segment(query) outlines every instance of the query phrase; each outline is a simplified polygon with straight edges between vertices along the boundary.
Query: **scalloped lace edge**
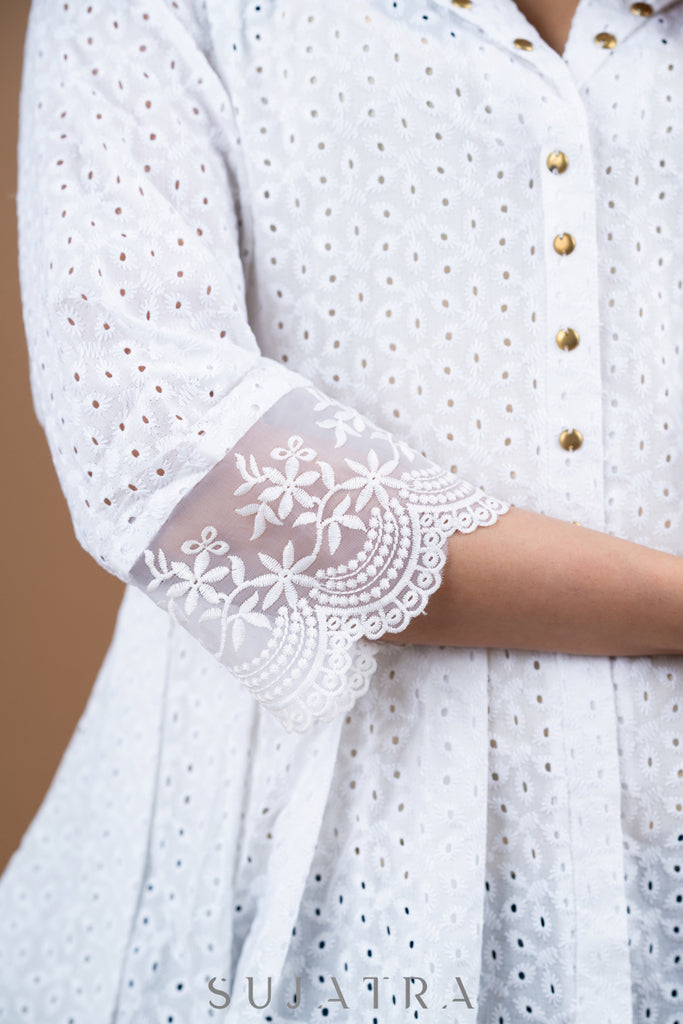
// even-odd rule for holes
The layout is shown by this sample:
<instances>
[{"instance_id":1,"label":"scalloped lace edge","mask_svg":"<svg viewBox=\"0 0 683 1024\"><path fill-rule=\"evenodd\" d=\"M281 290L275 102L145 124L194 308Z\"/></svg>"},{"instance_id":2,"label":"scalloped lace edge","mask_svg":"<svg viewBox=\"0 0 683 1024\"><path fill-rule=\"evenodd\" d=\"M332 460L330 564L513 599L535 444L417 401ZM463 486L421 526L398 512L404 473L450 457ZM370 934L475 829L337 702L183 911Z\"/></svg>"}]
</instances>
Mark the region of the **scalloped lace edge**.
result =
<instances>
[{"instance_id":1,"label":"scalloped lace edge","mask_svg":"<svg viewBox=\"0 0 683 1024\"><path fill-rule=\"evenodd\" d=\"M492 525L512 507L511 503L493 497L478 488L471 495L466 507L469 512L484 511L486 515L473 516L471 525L466 529L455 515L451 523L444 525L423 519L427 514L432 521L435 514L425 512L424 508L411 507L414 543L411 553L412 572L405 585L412 585L417 600L409 607L403 606L404 615L400 624L385 623L382 635L376 635L369 616L361 620L361 632L351 631L348 619L340 619L337 629L331 630L324 624L325 610L318 607L318 618L324 626L320 634L327 640L299 687L278 707L270 707L288 732L305 732L316 722L326 723L352 708L361 696L367 693L377 669L377 645L389 645L380 638L387 633L399 633L418 615L425 614L430 597L441 586L447 558L447 542L453 534ZM321 685L321 665L332 657L339 665L331 672L324 672L325 686ZM425 574L431 575L431 583L423 585Z\"/></svg>"}]
</instances>

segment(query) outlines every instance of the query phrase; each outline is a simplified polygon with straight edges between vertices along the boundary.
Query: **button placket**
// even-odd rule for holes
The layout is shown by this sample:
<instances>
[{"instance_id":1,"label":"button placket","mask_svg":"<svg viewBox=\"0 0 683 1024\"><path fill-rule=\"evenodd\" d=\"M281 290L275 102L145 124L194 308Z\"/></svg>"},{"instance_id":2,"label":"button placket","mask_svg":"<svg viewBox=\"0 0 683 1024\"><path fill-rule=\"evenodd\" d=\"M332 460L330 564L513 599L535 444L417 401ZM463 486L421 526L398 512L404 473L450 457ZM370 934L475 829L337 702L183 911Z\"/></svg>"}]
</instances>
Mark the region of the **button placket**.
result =
<instances>
[{"instance_id":1,"label":"button placket","mask_svg":"<svg viewBox=\"0 0 683 1024\"><path fill-rule=\"evenodd\" d=\"M603 526L602 383L599 340L598 271L594 182L586 111L568 69L564 69L564 83L559 83L558 93L550 100L547 120L539 141L538 176L542 187L547 291L547 326L546 357L548 475L551 482L550 513L569 520L575 518L597 530Z\"/></svg>"},{"instance_id":2,"label":"button placket","mask_svg":"<svg viewBox=\"0 0 683 1024\"><path fill-rule=\"evenodd\" d=\"M570 68L555 61L557 92L547 105L545 126L540 130L537 178L542 188L544 244L547 290L546 315L546 406L548 494L543 512L592 529L605 530L603 413L596 192L588 116ZM576 708L594 708L599 701L601 721L611 719L610 748L602 750L610 765L617 765L616 724L612 701L611 667L606 659L589 658L567 663L563 689L563 727L568 754L565 764L570 810L569 844L572 851L574 895L572 905L576 979L576 1020L631 1020L630 992L625 987L616 993L603 985L612 963L618 963L626 973L629 969L625 902L622 889L623 855L617 844L609 850L610 871L598 866L594 845L599 823L610 817L612 829L619 829L619 776L616 770L595 776L595 752L583 720L580 724ZM592 910L597 894L610 891L608 920L598 932ZM554 237L567 231L575 238L575 249L562 256L553 247ZM559 149L567 156L567 168L561 175L547 166L548 155ZM558 345L558 334L567 342L571 328L581 340L571 348Z\"/></svg>"},{"instance_id":3,"label":"button placket","mask_svg":"<svg viewBox=\"0 0 683 1024\"><path fill-rule=\"evenodd\" d=\"M503 5L496 0L472 0L473 7L458 12L458 20L478 29L483 41L494 40L528 68L532 89L543 79L546 124L538 130L539 155L532 174L535 188L541 187L543 208L542 235L538 238L546 264L546 360L544 380L547 434L543 467L547 488L543 494L543 512L594 529L605 530L603 427L596 191L588 118L579 90L606 59L617 58L623 41L645 18L610 0L601 5L579 4L579 16L564 60L521 24L513 2ZM604 658L560 659L563 677L561 714L567 755L562 765L566 775L569 871L557 884L567 883L565 904L571 928L576 986L573 994L576 1020L631 1021L631 988L606 984L616 968L619 977L629 978L630 966L624 890L624 856L619 843L606 846L596 858L595 839L608 821L609 834L618 834L620 825L617 729L611 664ZM588 712L606 726L599 743L607 770L596 773L594 732L586 728ZM569 431L576 425L586 437L579 450L564 450L557 439L561 427ZM551 240L565 230L575 235L576 249L564 257L555 252ZM569 159L566 173L555 174L546 166L547 155L559 147ZM593 37L601 31L613 31L620 44L611 50L594 44ZM581 340L572 350L557 343L557 335L572 326ZM527 38L535 44L528 53L513 45L514 38ZM596 927L594 907L599 895L604 914ZM609 23L599 23L607 14Z\"/></svg>"}]
</instances>

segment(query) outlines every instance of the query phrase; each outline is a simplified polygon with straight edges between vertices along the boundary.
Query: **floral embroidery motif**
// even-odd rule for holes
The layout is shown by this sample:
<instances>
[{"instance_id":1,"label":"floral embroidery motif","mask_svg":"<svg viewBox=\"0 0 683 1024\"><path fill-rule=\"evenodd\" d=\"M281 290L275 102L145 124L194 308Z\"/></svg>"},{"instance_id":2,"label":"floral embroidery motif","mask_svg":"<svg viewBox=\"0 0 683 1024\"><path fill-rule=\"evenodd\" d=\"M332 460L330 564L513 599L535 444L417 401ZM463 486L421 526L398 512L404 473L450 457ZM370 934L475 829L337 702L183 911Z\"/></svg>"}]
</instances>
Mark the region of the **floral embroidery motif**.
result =
<instances>
[{"instance_id":1,"label":"floral embroidery motif","mask_svg":"<svg viewBox=\"0 0 683 1024\"><path fill-rule=\"evenodd\" d=\"M307 729L313 719L327 720L351 706L368 687L376 664L370 641L403 629L424 607L441 580L448 536L494 522L510 506L420 457L411 448L310 386L296 389L275 404L275 421L285 410L288 422L269 425L270 449L250 448L251 430L208 476L220 472L226 478L215 485L230 496L220 521L202 522L198 539L184 539L179 548L187 560L169 556L165 527L142 556L150 577L145 589L178 621L191 626L201 641L279 717L288 731ZM201 499L192 502L192 492L178 510L190 507L192 523L202 516ZM245 533L235 525L242 520L253 521L248 544L232 539ZM291 423L308 425L305 438L288 430ZM410 468L420 458L421 468Z\"/></svg>"}]
</instances>

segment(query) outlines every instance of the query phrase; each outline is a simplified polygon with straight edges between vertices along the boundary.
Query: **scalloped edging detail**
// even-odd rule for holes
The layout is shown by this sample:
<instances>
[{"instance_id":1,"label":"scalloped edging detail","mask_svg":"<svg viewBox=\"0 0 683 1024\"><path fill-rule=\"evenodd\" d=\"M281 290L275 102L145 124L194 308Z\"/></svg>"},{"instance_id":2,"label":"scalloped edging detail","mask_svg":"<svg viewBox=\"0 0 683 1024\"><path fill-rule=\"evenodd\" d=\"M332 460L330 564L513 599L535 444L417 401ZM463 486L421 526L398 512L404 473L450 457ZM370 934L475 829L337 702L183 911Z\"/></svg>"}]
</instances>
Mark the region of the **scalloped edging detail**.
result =
<instances>
[{"instance_id":1,"label":"scalloped edging detail","mask_svg":"<svg viewBox=\"0 0 683 1024\"><path fill-rule=\"evenodd\" d=\"M513 506L509 503L490 496L478 488L473 490L466 508L459 504L457 512L447 507L434 512L411 506L407 511L411 518L413 545L410 576L402 583L410 598L403 606L400 621L385 615L378 633L376 610L366 618L350 615L346 618L334 617L333 627L320 604L315 609L319 626L318 638L325 641L318 649L316 659L295 691L274 710L287 732L305 732L317 721L328 723L339 714L349 711L361 697L367 693L377 669L376 645L386 633L399 633L417 616L424 613L430 597L441 585L447 557L447 542L456 532L471 533L478 527L492 525ZM392 593L392 608L399 608ZM321 671L321 663L334 666ZM335 657L329 658L333 648ZM330 646L333 637L337 642Z\"/></svg>"},{"instance_id":2,"label":"scalloped edging detail","mask_svg":"<svg viewBox=\"0 0 683 1024\"><path fill-rule=\"evenodd\" d=\"M269 408L233 449L184 497L132 569L131 578L207 648L288 731L306 731L316 720L325 722L350 709L367 690L377 668L375 643L402 630L425 609L430 595L441 585L449 536L492 524L512 506L435 464L355 411L309 387L294 389Z\"/></svg>"}]
</instances>

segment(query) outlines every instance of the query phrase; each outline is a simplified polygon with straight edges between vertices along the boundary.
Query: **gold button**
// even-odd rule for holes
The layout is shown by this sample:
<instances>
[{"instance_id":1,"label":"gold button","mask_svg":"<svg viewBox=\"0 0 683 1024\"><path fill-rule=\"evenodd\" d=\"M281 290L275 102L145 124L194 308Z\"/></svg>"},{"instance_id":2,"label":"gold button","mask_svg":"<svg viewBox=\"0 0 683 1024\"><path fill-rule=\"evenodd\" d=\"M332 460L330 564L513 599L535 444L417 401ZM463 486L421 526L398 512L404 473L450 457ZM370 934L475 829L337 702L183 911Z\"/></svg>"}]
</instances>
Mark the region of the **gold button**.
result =
<instances>
[{"instance_id":1,"label":"gold button","mask_svg":"<svg viewBox=\"0 0 683 1024\"><path fill-rule=\"evenodd\" d=\"M518 48L524 50L529 51L533 50L533 44L529 40L522 38L516 38L514 41L514 45Z\"/></svg>"},{"instance_id":2,"label":"gold button","mask_svg":"<svg viewBox=\"0 0 683 1024\"><path fill-rule=\"evenodd\" d=\"M597 34L594 38L595 43L606 49L613 49L616 45L617 40L613 34L606 32L602 32Z\"/></svg>"},{"instance_id":3,"label":"gold button","mask_svg":"<svg viewBox=\"0 0 683 1024\"><path fill-rule=\"evenodd\" d=\"M582 525L581 524L579 521L574 520L573 519L572 524L578 525Z\"/></svg>"},{"instance_id":4,"label":"gold button","mask_svg":"<svg viewBox=\"0 0 683 1024\"><path fill-rule=\"evenodd\" d=\"M562 233L564 234L555 236L553 242L553 246L556 252L561 255L568 255L575 249L575 241L572 235L568 233Z\"/></svg>"},{"instance_id":5,"label":"gold button","mask_svg":"<svg viewBox=\"0 0 683 1024\"><path fill-rule=\"evenodd\" d=\"M562 447L566 450L574 450L580 448L583 441L583 437L581 433L575 429L569 431L565 429L559 434L559 440Z\"/></svg>"},{"instance_id":6,"label":"gold button","mask_svg":"<svg viewBox=\"0 0 683 1024\"><path fill-rule=\"evenodd\" d=\"M630 9L633 14L644 17L648 17L653 13L653 9L651 5L647 3L635 2L637 3L632 3Z\"/></svg>"},{"instance_id":7,"label":"gold button","mask_svg":"<svg viewBox=\"0 0 683 1024\"><path fill-rule=\"evenodd\" d=\"M568 166L568 160L566 156L562 151L556 150L548 155L546 163L549 170L560 174L564 173Z\"/></svg>"},{"instance_id":8,"label":"gold button","mask_svg":"<svg viewBox=\"0 0 683 1024\"><path fill-rule=\"evenodd\" d=\"M571 327L559 331L556 336L556 343L562 350L570 351L577 347L579 343L579 334Z\"/></svg>"},{"instance_id":9,"label":"gold button","mask_svg":"<svg viewBox=\"0 0 683 1024\"><path fill-rule=\"evenodd\" d=\"M451 0L452 4L460 8L468 9L472 7L471 0Z\"/></svg>"}]
</instances>

